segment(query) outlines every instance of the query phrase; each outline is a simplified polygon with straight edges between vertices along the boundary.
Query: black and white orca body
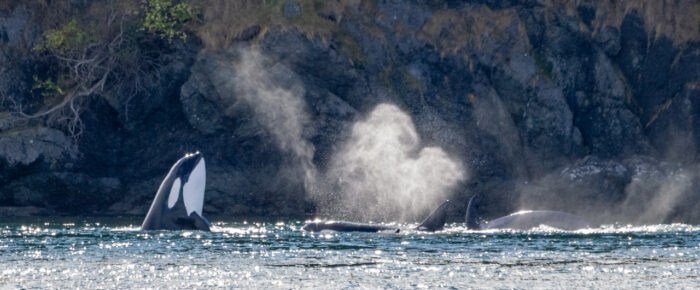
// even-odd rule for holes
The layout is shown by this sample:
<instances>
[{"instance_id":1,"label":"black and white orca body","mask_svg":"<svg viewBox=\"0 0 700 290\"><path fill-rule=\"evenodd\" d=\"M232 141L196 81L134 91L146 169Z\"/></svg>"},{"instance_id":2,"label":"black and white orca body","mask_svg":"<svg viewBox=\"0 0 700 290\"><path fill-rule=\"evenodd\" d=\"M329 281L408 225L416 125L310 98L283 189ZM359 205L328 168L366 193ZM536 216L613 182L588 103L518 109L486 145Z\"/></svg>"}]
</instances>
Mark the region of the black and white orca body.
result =
<instances>
[{"instance_id":1,"label":"black and white orca body","mask_svg":"<svg viewBox=\"0 0 700 290\"><path fill-rule=\"evenodd\" d=\"M482 222L478 212L479 196L475 195L470 200L467 207L466 222L468 229L476 230L495 229L511 229L526 230L538 227L542 225L556 228L564 230L575 230L590 227L591 223L584 218L576 215L558 211L541 210L535 211L521 211L487 222Z\"/></svg>"},{"instance_id":2,"label":"black and white orca body","mask_svg":"<svg viewBox=\"0 0 700 290\"><path fill-rule=\"evenodd\" d=\"M205 161L200 152L187 154L174 164L160 186L140 230L199 230L210 231L210 223L202 215L206 177Z\"/></svg>"},{"instance_id":3,"label":"black and white orca body","mask_svg":"<svg viewBox=\"0 0 700 290\"><path fill-rule=\"evenodd\" d=\"M400 232L400 228L378 224L359 223L344 221L320 221L318 222L310 222L304 225L303 229L307 231L317 232L324 231L351 232L391 232L396 233ZM415 230L432 232L442 230L446 221L448 206L452 203L448 200L443 203L426 218Z\"/></svg>"}]
</instances>

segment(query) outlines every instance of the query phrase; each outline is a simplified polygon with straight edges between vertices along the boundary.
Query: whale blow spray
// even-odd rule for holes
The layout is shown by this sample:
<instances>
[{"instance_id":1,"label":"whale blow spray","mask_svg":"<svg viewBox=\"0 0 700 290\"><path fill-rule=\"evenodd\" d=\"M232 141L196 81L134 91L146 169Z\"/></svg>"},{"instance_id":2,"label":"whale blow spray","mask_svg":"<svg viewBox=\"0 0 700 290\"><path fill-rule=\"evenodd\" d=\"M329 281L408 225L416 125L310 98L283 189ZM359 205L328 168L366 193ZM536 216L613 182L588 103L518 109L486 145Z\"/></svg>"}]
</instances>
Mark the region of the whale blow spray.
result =
<instances>
[{"instance_id":1,"label":"whale blow spray","mask_svg":"<svg viewBox=\"0 0 700 290\"><path fill-rule=\"evenodd\" d=\"M293 158L291 162L293 168L282 169L294 175L302 174L306 192L315 192L315 186L317 182L317 171L313 163L313 158L315 149L312 143L303 137L303 129L307 122L307 114L304 98L305 91L302 84L297 75L282 64L274 62L267 58L258 51L253 49L240 49L240 61L237 65L237 86L235 92L241 102L249 106L256 121L264 127L271 135L277 146Z\"/></svg>"},{"instance_id":2,"label":"whale blow spray","mask_svg":"<svg viewBox=\"0 0 700 290\"><path fill-rule=\"evenodd\" d=\"M395 220L399 218L405 221L415 220L425 216L430 210L449 197L449 193L461 181L465 180L465 172L460 163L449 156L439 147L421 147L421 142L411 118L397 107L389 104L380 104L371 112L367 118L354 124L350 138L344 146L334 154L327 177L337 193L335 204L339 204L335 211L346 211L345 215L351 218L369 220Z\"/></svg>"}]
</instances>

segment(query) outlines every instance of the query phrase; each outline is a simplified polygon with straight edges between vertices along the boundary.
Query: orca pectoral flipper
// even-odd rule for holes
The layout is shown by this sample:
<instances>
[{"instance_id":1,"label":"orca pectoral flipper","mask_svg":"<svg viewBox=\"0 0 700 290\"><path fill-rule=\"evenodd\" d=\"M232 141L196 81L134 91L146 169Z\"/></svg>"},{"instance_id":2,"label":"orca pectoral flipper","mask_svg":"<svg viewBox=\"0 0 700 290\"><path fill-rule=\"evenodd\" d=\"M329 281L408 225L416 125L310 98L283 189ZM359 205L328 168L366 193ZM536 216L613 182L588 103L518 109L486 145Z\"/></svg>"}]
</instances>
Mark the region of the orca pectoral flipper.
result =
<instances>
[{"instance_id":1,"label":"orca pectoral flipper","mask_svg":"<svg viewBox=\"0 0 700 290\"><path fill-rule=\"evenodd\" d=\"M174 223L178 229L185 230L195 230L210 231L210 224L204 217L200 216L196 213L192 213L192 214L186 217L178 217L174 218Z\"/></svg>"},{"instance_id":2,"label":"orca pectoral flipper","mask_svg":"<svg viewBox=\"0 0 700 290\"><path fill-rule=\"evenodd\" d=\"M433 231L438 231L444 229L444 225L446 221L448 208L452 201L447 200L436 209L416 228L417 230L435 232Z\"/></svg>"},{"instance_id":3,"label":"orca pectoral flipper","mask_svg":"<svg viewBox=\"0 0 700 290\"><path fill-rule=\"evenodd\" d=\"M195 212L193 212L190 216L191 219L193 219L194 225L196 230L210 231L211 224L210 223L207 219L202 216L201 216Z\"/></svg>"}]
</instances>

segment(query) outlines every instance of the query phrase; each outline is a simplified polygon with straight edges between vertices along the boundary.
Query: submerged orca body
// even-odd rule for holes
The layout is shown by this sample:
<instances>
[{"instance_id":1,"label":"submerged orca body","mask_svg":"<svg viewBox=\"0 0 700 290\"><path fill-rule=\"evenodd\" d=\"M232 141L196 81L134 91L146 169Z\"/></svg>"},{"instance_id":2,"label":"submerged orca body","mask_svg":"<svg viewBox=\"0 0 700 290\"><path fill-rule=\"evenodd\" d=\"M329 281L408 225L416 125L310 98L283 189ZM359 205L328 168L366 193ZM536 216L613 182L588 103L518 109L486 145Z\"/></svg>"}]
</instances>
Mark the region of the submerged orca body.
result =
<instances>
[{"instance_id":1,"label":"submerged orca body","mask_svg":"<svg viewBox=\"0 0 700 290\"><path fill-rule=\"evenodd\" d=\"M397 233L401 230L397 227L374 224L349 222L345 221L321 221L319 222L310 222L304 225L303 229L307 231L318 232L326 230L330 231L345 232L381 232L385 231ZM446 201L430 214L416 229L417 230L433 232L443 230L447 215L447 208L452 203L448 200Z\"/></svg>"},{"instance_id":2,"label":"submerged orca body","mask_svg":"<svg viewBox=\"0 0 700 290\"><path fill-rule=\"evenodd\" d=\"M206 177L205 161L200 152L187 154L174 164L160 186L148 212L141 226L141 230L199 230L210 231L210 223L202 215Z\"/></svg>"},{"instance_id":3,"label":"submerged orca body","mask_svg":"<svg viewBox=\"0 0 700 290\"><path fill-rule=\"evenodd\" d=\"M515 213L487 222L482 222L478 212L478 206L479 198L477 194L470 199L467 207L466 218L466 222L468 229L476 230L495 229L511 229L528 230L543 225L565 230L575 230L589 227L592 225L585 218L572 214L556 211L543 210L539 211L523 211Z\"/></svg>"},{"instance_id":4,"label":"submerged orca body","mask_svg":"<svg viewBox=\"0 0 700 290\"><path fill-rule=\"evenodd\" d=\"M380 232L385 231L397 233L401 230L397 227L387 226L377 224L359 223L343 221L321 221L317 222L311 222L304 225L303 229L307 231L318 232L326 230L326 231L349 232Z\"/></svg>"}]
</instances>

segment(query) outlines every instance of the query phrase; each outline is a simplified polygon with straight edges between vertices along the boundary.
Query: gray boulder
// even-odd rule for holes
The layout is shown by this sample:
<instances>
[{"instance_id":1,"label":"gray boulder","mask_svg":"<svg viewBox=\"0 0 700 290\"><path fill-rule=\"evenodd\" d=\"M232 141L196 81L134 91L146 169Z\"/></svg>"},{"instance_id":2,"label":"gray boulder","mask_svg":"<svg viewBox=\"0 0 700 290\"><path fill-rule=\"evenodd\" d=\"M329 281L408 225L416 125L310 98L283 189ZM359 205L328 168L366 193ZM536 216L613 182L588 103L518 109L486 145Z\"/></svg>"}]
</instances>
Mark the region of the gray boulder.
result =
<instances>
[{"instance_id":1,"label":"gray boulder","mask_svg":"<svg viewBox=\"0 0 700 290\"><path fill-rule=\"evenodd\" d=\"M58 163L72 160L78 157L78 150L76 146L70 138L60 131L44 127L31 127L33 128L8 130L0 133L0 161L10 167L30 165L36 161L40 160L47 164L54 165Z\"/></svg>"}]
</instances>

